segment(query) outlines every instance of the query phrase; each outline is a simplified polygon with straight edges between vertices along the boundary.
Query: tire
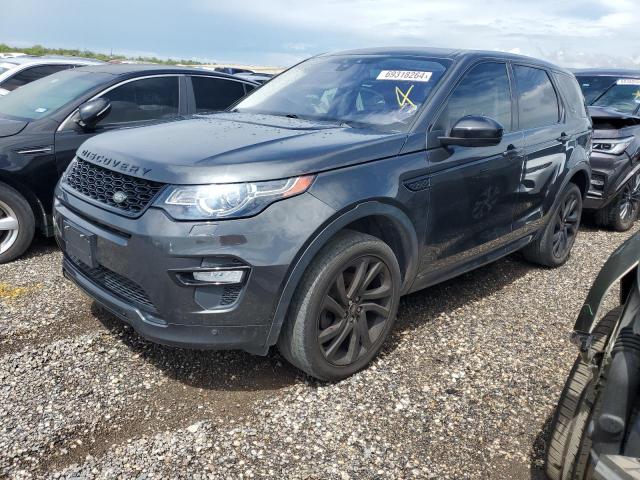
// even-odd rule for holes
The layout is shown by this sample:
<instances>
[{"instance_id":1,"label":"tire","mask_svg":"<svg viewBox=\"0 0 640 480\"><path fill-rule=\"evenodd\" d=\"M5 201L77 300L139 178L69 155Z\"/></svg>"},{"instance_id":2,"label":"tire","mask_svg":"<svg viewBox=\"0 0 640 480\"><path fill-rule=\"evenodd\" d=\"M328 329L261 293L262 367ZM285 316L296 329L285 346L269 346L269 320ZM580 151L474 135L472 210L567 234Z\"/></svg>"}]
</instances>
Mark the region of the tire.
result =
<instances>
[{"instance_id":1,"label":"tire","mask_svg":"<svg viewBox=\"0 0 640 480\"><path fill-rule=\"evenodd\" d=\"M563 265L568 260L579 229L582 213L582 193L577 185L570 183L563 190L546 226L534 241L523 249L523 254L528 261L544 266L555 268Z\"/></svg>"},{"instance_id":2,"label":"tire","mask_svg":"<svg viewBox=\"0 0 640 480\"><path fill-rule=\"evenodd\" d=\"M324 381L337 381L345 378L364 368L379 352L394 323L400 297L401 274L397 259L389 246L379 239L370 235L348 230L340 233L321 250L309 267L296 291L278 342L278 349L288 361L311 376Z\"/></svg>"},{"instance_id":3,"label":"tire","mask_svg":"<svg viewBox=\"0 0 640 480\"><path fill-rule=\"evenodd\" d=\"M23 254L31 244L35 233L35 220L33 212L29 204L22 195L12 188L4 184L0 184L0 264L6 263L11 261Z\"/></svg>"},{"instance_id":4,"label":"tire","mask_svg":"<svg viewBox=\"0 0 640 480\"><path fill-rule=\"evenodd\" d=\"M624 232L630 230L633 226L638 217L640 210L640 172L628 181L613 201L605 207L597 211L596 216L597 222L603 226L619 232Z\"/></svg>"},{"instance_id":5,"label":"tire","mask_svg":"<svg viewBox=\"0 0 640 480\"><path fill-rule=\"evenodd\" d=\"M551 425L545 461L545 471L549 479L553 480L584 479L588 464L591 441L585 434L588 423L596 403L595 392L595 380L591 368L578 356L570 373L560 397ZM592 347L597 351L604 351L622 311L622 307L617 307L604 316L593 331L594 337Z\"/></svg>"}]
</instances>

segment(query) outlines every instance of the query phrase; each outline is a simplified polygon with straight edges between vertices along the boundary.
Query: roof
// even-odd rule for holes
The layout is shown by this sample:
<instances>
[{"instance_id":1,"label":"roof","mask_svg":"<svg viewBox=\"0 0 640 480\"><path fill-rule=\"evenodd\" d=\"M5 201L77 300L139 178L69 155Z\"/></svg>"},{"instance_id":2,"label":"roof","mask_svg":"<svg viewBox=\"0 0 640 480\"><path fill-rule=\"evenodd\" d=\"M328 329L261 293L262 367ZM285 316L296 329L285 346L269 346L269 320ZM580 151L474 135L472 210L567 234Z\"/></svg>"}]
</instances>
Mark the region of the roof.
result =
<instances>
[{"instance_id":1,"label":"roof","mask_svg":"<svg viewBox=\"0 0 640 480\"><path fill-rule=\"evenodd\" d=\"M123 76L141 74L147 73L152 74L195 74L222 78L239 79L235 76L220 72L216 72L198 68L151 64L104 64L82 67L75 69L75 71L101 73L105 73L117 76Z\"/></svg>"},{"instance_id":2,"label":"roof","mask_svg":"<svg viewBox=\"0 0 640 480\"><path fill-rule=\"evenodd\" d=\"M603 69L592 68L588 69L572 69L572 72L576 75L606 76L619 77L640 77L640 70L624 69Z\"/></svg>"},{"instance_id":3,"label":"roof","mask_svg":"<svg viewBox=\"0 0 640 480\"><path fill-rule=\"evenodd\" d=\"M459 60L464 58L475 57L481 58L492 57L515 61L525 61L529 63L535 63L544 67L562 71L569 72L568 70L546 61L532 57L499 51L489 50L477 50L455 49L420 47L383 47L381 48L374 48L360 49L330 53L326 55L387 55L410 56L422 56L432 58L438 58L455 60Z\"/></svg>"}]
</instances>

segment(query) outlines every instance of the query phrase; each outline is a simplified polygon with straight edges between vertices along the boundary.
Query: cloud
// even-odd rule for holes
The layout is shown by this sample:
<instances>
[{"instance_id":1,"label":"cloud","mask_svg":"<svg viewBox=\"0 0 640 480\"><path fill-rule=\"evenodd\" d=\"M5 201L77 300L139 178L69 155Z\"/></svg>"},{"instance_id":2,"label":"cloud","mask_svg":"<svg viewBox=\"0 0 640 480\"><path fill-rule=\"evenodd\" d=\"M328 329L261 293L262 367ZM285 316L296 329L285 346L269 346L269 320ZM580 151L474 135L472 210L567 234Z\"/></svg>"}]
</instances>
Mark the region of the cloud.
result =
<instances>
[{"instance_id":1,"label":"cloud","mask_svg":"<svg viewBox=\"0 0 640 480\"><path fill-rule=\"evenodd\" d=\"M515 51L549 59L561 59L571 63L592 62L596 65L638 66L636 60L640 55L640 46L636 40L640 15L637 3L631 0L584 0L580 2L557 0L539 0L535 2L506 0L485 0L480 4L475 0L407 0L400 2L393 0L368 0L299 2L294 0L247 0L241 3L228 2L222 5L196 0L200 8L232 15L248 14L261 19L266 28L287 29L298 32L306 32L315 38L324 37L323 41L308 44L304 38L297 38L285 44L285 51L305 54L348 47L355 45L366 46L406 44Z\"/></svg>"}]
</instances>

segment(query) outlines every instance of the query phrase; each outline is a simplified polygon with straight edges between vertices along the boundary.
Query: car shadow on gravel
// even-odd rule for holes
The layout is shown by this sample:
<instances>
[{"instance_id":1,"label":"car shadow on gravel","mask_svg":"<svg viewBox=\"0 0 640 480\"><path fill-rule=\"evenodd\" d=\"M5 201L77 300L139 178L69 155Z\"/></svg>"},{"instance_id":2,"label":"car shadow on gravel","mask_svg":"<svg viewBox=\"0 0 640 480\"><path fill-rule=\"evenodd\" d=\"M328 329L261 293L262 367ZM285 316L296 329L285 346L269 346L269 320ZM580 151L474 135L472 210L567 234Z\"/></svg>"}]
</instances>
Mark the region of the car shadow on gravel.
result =
<instances>
[{"instance_id":1,"label":"car shadow on gravel","mask_svg":"<svg viewBox=\"0 0 640 480\"><path fill-rule=\"evenodd\" d=\"M218 351L182 349L156 344L145 340L131 327L100 307L94 302L91 309L92 313L110 333L119 339L123 344L162 371L168 377L191 387L209 390L248 391L278 390L301 380L301 375L275 352L271 352L265 357L253 355L240 351Z\"/></svg>"},{"instance_id":2,"label":"car shadow on gravel","mask_svg":"<svg viewBox=\"0 0 640 480\"><path fill-rule=\"evenodd\" d=\"M393 351L407 332L433 321L442 314L448 314L463 306L482 299L502 289L525 275L532 269L540 268L526 261L518 252L502 259L437 285L413 293L402 298L400 304L396 323L383 351L385 354Z\"/></svg>"},{"instance_id":3,"label":"car shadow on gravel","mask_svg":"<svg viewBox=\"0 0 640 480\"><path fill-rule=\"evenodd\" d=\"M59 251L58 246L54 237L46 237L40 234L37 234L34 239L33 242L25 254L20 257L20 260L26 260L50 254Z\"/></svg>"}]
</instances>

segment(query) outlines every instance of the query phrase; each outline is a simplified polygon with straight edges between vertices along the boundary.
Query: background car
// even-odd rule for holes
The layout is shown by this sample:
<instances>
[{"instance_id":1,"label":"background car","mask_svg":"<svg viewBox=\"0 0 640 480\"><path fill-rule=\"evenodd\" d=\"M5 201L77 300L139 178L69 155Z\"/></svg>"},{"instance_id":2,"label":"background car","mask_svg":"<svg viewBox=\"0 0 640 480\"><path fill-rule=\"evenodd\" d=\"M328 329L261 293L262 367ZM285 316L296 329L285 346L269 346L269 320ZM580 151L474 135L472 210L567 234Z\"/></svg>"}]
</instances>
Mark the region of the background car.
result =
<instances>
[{"instance_id":1,"label":"background car","mask_svg":"<svg viewBox=\"0 0 640 480\"><path fill-rule=\"evenodd\" d=\"M60 71L68 69L91 65L98 65L104 63L97 60L60 56L29 56L23 55L16 57L11 57L0 60L0 95L5 95L14 90L33 81Z\"/></svg>"},{"instance_id":2,"label":"background car","mask_svg":"<svg viewBox=\"0 0 640 480\"><path fill-rule=\"evenodd\" d=\"M142 65L112 65L105 64L59 72L31 83L0 99L0 263L11 260L23 253L32 241L35 228L47 235L52 235L51 211L54 186L82 142L94 135L113 130L181 119L188 115L223 110L250 91L257 88L258 84L225 74L188 68Z\"/></svg>"},{"instance_id":3,"label":"background car","mask_svg":"<svg viewBox=\"0 0 640 480\"><path fill-rule=\"evenodd\" d=\"M237 77L253 81L258 83L263 84L272 79L276 75L265 73L253 72L251 73L239 73L234 76L238 76Z\"/></svg>"},{"instance_id":4,"label":"background car","mask_svg":"<svg viewBox=\"0 0 640 480\"><path fill-rule=\"evenodd\" d=\"M592 175L590 188L584 205L585 209L595 211L597 223L619 231L629 230L637 219L640 211L640 71L620 70L592 70L574 71L583 91L586 100L590 103L589 112L592 118L594 127L593 149L591 157Z\"/></svg>"}]
</instances>

